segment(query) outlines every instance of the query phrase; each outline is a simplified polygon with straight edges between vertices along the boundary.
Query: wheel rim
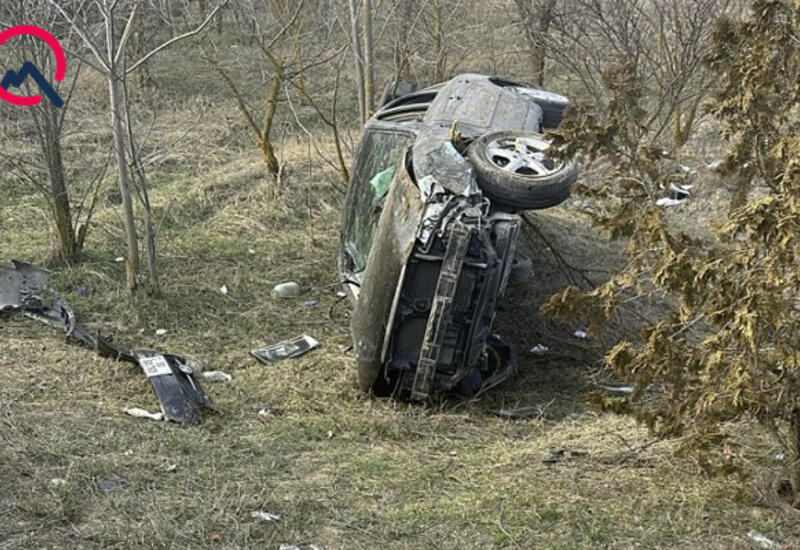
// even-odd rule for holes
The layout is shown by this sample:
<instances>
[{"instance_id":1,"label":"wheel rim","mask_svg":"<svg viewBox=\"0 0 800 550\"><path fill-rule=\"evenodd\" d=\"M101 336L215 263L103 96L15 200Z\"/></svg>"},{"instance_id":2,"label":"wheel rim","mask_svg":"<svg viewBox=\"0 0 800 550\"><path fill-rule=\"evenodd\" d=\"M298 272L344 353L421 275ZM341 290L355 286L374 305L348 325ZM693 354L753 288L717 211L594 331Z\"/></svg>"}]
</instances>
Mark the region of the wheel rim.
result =
<instances>
[{"instance_id":1,"label":"wheel rim","mask_svg":"<svg viewBox=\"0 0 800 550\"><path fill-rule=\"evenodd\" d=\"M552 175L563 168L565 163L548 158L545 153L550 145L545 139L529 136L522 136L518 137L493 140L487 145L486 152L488 160L497 167L504 171L520 175L535 176L539 177Z\"/></svg>"}]
</instances>

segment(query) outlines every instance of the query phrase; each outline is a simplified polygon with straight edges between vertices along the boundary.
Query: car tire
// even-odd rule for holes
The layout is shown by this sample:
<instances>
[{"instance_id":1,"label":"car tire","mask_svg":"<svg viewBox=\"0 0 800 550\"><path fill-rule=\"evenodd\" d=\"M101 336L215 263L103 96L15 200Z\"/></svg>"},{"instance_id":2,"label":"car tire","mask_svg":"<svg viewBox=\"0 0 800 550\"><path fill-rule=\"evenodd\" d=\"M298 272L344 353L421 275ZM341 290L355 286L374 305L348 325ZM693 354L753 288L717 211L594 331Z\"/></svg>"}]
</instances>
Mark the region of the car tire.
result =
<instances>
[{"instance_id":1,"label":"car tire","mask_svg":"<svg viewBox=\"0 0 800 550\"><path fill-rule=\"evenodd\" d=\"M573 160L564 161L549 159L545 153L549 142L544 135L531 132L506 131L487 134L475 140L467 149L467 156L475 170L478 183L484 194L492 200L496 207L503 209L518 210L548 208L559 204L569 197L571 185L576 181L579 171L577 163Z\"/></svg>"}]
</instances>

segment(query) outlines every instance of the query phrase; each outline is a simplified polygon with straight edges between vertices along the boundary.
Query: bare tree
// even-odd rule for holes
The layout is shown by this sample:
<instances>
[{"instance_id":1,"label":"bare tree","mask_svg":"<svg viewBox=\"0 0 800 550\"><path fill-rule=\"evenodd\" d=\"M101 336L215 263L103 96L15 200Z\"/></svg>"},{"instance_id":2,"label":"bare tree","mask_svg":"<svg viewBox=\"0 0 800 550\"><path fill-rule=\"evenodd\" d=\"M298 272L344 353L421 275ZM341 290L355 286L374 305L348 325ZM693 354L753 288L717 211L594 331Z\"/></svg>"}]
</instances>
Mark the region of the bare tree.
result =
<instances>
[{"instance_id":1,"label":"bare tree","mask_svg":"<svg viewBox=\"0 0 800 550\"><path fill-rule=\"evenodd\" d=\"M70 13L55 0L48 0L80 38L84 46L91 54L93 61L86 63L105 77L109 92L109 108L123 209L128 255L126 266L127 287L132 290L137 287L140 268L139 245L131 191L130 175L126 152L126 134L124 126L122 90L128 75L134 72L155 55L178 42L202 32L226 0L213 9L200 24L193 29L166 40L132 63L127 63L127 47L142 1L134 0L123 5L114 0L98 0L92 4L96 10L85 9L83 4ZM154 262L148 266L153 277L156 273L156 266Z\"/></svg>"},{"instance_id":2,"label":"bare tree","mask_svg":"<svg viewBox=\"0 0 800 550\"><path fill-rule=\"evenodd\" d=\"M515 6L522 20L522 29L530 51L530 60L533 76L532 81L539 86L543 86L545 81L545 75L547 52L548 34L555 15L558 0L514 0Z\"/></svg>"},{"instance_id":3,"label":"bare tree","mask_svg":"<svg viewBox=\"0 0 800 550\"><path fill-rule=\"evenodd\" d=\"M80 207L77 220L73 214L63 156L62 136L65 120L82 64L78 61L70 63L68 73L72 76L65 84L53 82L54 89L64 101L59 109L45 98L39 105L26 108L23 112L35 131L35 137L42 163L28 162L17 150L10 153L0 152L0 157L9 169L41 192L47 203L52 216L57 237L55 255L57 259L69 262L76 258L83 248L95 199L90 200L93 207L84 212L87 216L83 224L79 223ZM6 26L35 22L55 32L64 31L58 24L55 10L44 0L26 0L0 6L0 22ZM3 65L9 67L22 65L23 61L31 61L46 74L52 74L54 70L49 48L37 39L18 37L12 47L6 46L2 51L16 54L13 59L5 58ZM95 197L98 188L92 183L86 192ZM13 125L4 125L3 132L8 135L14 131ZM71 41L69 36L63 36L62 41L67 48ZM43 176L41 168L43 164L45 169ZM88 194L80 203L84 204Z\"/></svg>"}]
</instances>

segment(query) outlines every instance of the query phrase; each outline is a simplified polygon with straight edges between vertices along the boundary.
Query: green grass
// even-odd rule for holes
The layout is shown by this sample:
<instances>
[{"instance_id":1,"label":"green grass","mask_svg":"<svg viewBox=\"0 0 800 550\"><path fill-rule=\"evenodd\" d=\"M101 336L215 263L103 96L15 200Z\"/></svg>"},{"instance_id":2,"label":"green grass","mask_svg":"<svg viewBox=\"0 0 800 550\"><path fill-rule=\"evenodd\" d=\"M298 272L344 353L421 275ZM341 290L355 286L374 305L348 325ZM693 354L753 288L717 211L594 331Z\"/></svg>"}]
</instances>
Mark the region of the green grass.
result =
<instances>
[{"instance_id":1,"label":"green grass","mask_svg":"<svg viewBox=\"0 0 800 550\"><path fill-rule=\"evenodd\" d=\"M4 317L0 325L0 438L0 547L207 548L277 548L281 543L316 544L331 548L598 548L747 548L746 533L753 528L791 546L799 541L797 528L772 511L735 500L740 489L735 479L704 479L689 460L674 458L670 442L628 453L649 440L645 431L625 419L592 413L582 407L582 391L591 385L588 353L570 339L570 329L544 321L536 309L545 295L562 283L544 250L536 277L525 287L514 289L498 321L522 351L540 340L553 346L552 360L523 356L518 383L471 402L424 407L367 399L355 389L346 305L336 295L335 253L340 200L325 181L330 175L318 164L312 181L291 174L281 195L273 197L256 159L236 153L192 182L170 177L156 184L153 199L160 224L164 299L129 297L122 287L122 266L114 261L122 248L100 230L93 231L84 262L53 271L53 284L73 305L81 318L114 333L125 344L179 352L234 375L233 383L205 384L222 411L197 428L133 419L122 414L127 406L158 408L145 378L132 367L95 357L91 352L65 344L61 336L28 320ZM46 257L49 243L46 231L25 229L20 217L33 197L3 208L5 255L36 260ZM322 342L322 347L303 357L267 368L248 357L249 348L307 331ZM555 212L541 218L546 227L563 241L566 254L583 255L590 237L572 215ZM531 420L507 421L487 412L500 406L538 406L542 412ZM275 300L269 296L273 284L296 279L306 291L299 299ZM581 452L551 466L542 458L554 447ZM113 228L118 207L105 205L98 214L98 226ZM269 524L249 516L255 509L280 514L280 520ZM98 489L99 480L114 480L118 487L107 495ZM78 285L90 288L88 297L75 294ZM312 295L320 300L315 308L303 304ZM226 297L217 290L224 283L231 290ZM154 335L159 327L169 331L162 339Z\"/></svg>"}]
</instances>

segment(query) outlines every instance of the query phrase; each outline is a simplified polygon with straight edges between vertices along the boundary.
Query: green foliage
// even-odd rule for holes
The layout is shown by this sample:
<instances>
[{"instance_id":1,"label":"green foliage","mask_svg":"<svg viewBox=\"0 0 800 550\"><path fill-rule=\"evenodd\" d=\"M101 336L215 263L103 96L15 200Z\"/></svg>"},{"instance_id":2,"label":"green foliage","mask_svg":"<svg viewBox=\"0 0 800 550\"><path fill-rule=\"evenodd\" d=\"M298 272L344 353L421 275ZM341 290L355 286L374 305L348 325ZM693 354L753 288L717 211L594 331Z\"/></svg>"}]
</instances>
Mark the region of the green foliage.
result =
<instances>
[{"instance_id":1,"label":"green foliage","mask_svg":"<svg viewBox=\"0 0 800 550\"><path fill-rule=\"evenodd\" d=\"M670 227L656 207L654 197L669 182L669 159L646 126L641 100L643 87L632 62L609 67L604 83L614 97L603 117L586 105L579 105L560 128L555 145L566 155L579 150L591 159L612 166L595 194L605 196L610 207L600 222L615 237L628 237L628 266L601 287L587 293L571 288L550 300L545 309L558 316L588 315L595 325L607 322L624 296L665 293L674 300L672 309L643 327L639 340L620 342L606 354L610 366L635 385L635 391L625 405L607 400L600 405L630 411L658 435L681 435L685 450L697 451L702 464L715 471L732 471L734 454L725 436L726 423L746 417L753 418L778 438L790 458L786 461L794 507L800 507L800 312L798 305L800 282L800 139L796 122L800 102L800 1L756 0L746 21L720 20L717 25L707 65L719 78L711 112L724 128L722 134L729 148L724 170L761 189L747 205L734 210L711 242L699 243Z\"/></svg>"}]
</instances>

